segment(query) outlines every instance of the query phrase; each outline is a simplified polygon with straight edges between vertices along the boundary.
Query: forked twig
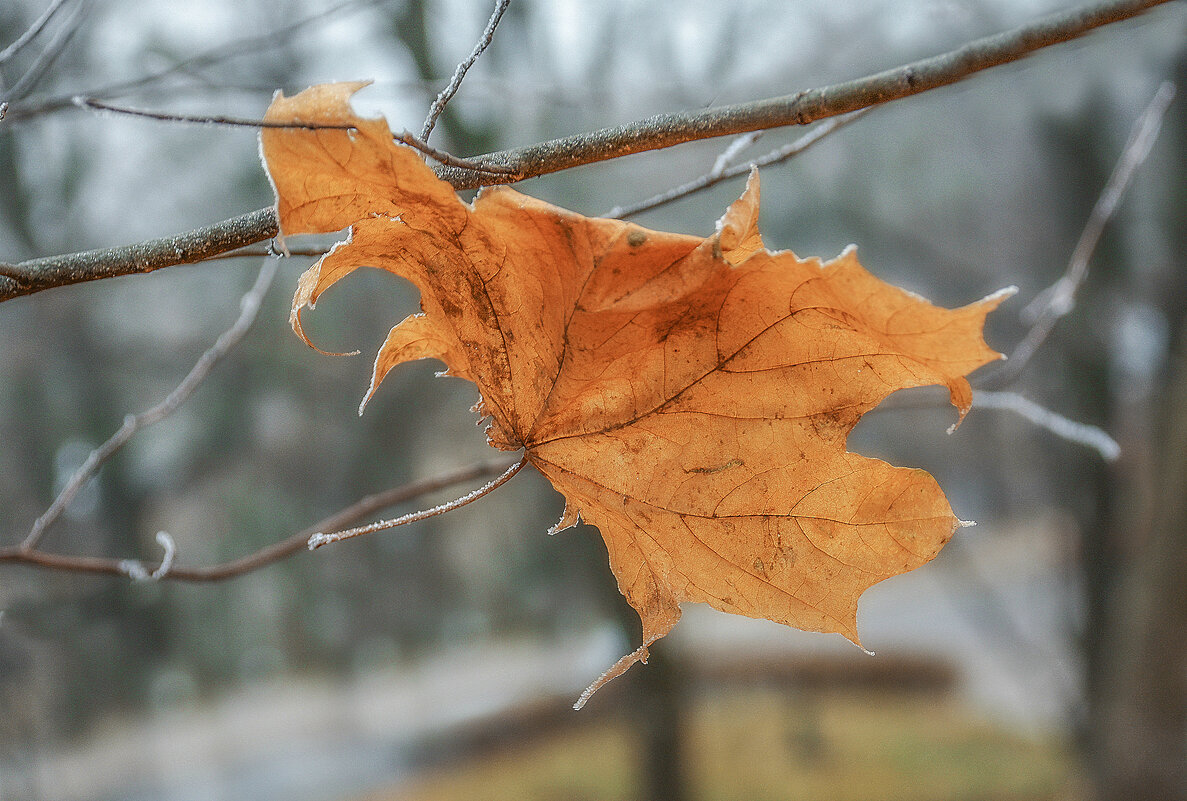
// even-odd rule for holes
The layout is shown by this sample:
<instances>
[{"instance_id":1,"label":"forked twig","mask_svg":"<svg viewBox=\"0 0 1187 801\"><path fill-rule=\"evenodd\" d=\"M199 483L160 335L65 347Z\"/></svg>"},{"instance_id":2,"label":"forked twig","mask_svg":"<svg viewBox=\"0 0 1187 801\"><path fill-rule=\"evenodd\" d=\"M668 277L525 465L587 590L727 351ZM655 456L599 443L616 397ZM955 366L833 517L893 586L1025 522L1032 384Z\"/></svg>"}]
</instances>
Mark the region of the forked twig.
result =
<instances>
[{"instance_id":1,"label":"forked twig","mask_svg":"<svg viewBox=\"0 0 1187 801\"><path fill-rule=\"evenodd\" d=\"M1076 293L1087 277L1089 264L1107 224L1111 220L1134 176L1149 154L1158 135L1163 118L1176 92L1175 84L1167 80L1160 85L1153 98L1136 121L1114 169L1097 200L1083 229L1064 273L1056 282L1038 294L1023 311L1023 317L1032 323L1025 337L1009 356L1009 360L995 376L993 383L998 386L1008 384L1018 377L1050 334L1057 322L1074 309Z\"/></svg>"},{"instance_id":2,"label":"forked twig","mask_svg":"<svg viewBox=\"0 0 1187 801\"><path fill-rule=\"evenodd\" d=\"M204 352L181 382L162 402L137 415L128 414L119 429L107 440L91 452L80 467L74 472L46 511L36 520L19 547L24 550L36 549L49 525L56 521L78 493L94 475L100 466L123 447L140 430L159 422L179 408L201 384L220 360L243 339L256 317L262 301L276 273L277 261L270 259L262 266L253 286L241 299L239 316L230 328L223 332L212 346Z\"/></svg>"},{"instance_id":3,"label":"forked twig","mask_svg":"<svg viewBox=\"0 0 1187 801\"><path fill-rule=\"evenodd\" d=\"M748 174L753 167L763 167L784 162L798 155L828 136L860 118L873 109L865 108L842 117L831 118L794 141L749 161L730 167L729 164L741 150L753 143L763 132L754 132L737 137L719 156L710 172L684 184L629 206L616 206L604 215L608 218L623 219L673 202L709 188L729 179Z\"/></svg>"},{"instance_id":4,"label":"forked twig","mask_svg":"<svg viewBox=\"0 0 1187 801\"><path fill-rule=\"evenodd\" d=\"M502 472L508 465L504 462L481 462L433 478L420 480L365 497L346 508L281 541L244 556L215 565L190 567L178 565L175 559L164 572L165 559L152 569L137 560L58 554L15 546L0 549L0 561L37 567L87 574L132 576L136 570L130 567L133 562L150 578L156 573L159 580L205 582L226 580L260 569L306 549L309 538L317 532L337 529L372 515L381 510L460 483ZM162 543L168 557L170 550Z\"/></svg>"},{"instance_id":5,"label":"forked twig","mask_svg":"<svg viewBox=\"0 0 1187 801\"><path fill-rule=\"evenodd\" d=\"M454 156L445 151L437 149L408 131L404 130L397 132L393 132L393 138L416 149L444 165L461 169L474 169L492 175L499 175L505 178L517 176L516 168L497 165L486 165L470 160Z\"/></svg>"}]
</instances>

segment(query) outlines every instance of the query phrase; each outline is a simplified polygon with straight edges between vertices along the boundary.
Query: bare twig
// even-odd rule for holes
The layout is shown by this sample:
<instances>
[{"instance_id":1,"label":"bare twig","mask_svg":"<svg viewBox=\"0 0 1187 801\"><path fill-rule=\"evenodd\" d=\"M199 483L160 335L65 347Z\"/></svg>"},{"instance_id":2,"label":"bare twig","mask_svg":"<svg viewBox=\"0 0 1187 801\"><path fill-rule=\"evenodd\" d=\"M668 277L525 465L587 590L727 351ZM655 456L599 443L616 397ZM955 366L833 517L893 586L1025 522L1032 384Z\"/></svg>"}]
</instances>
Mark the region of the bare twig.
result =
<instances>
[{"instance_id":1,"label":"bare twig","mask_svg":"<svg viewBox=\"0 0 1187 801\"><path fill-rule=\"evenodd\" d=\"M652 117L627 125L472 158L473 163L510 169L504 176L440 165L435 172L456 188L463 189L496 183L509 183L586 164L697 140L790 125L802 125L910 96L962 80L979 71L1020 59L1040 49L1079 37L1101 26L1133 17L1171 0L1109 0L1047 16L1029 25L971 42L947 53L845 83L755 102ZM274 208L267 208L182 235L120 248L37 259L14 265L0 263L0 301L67 284L150 271L175 264L190 263L271 238L279 231Z\"/></svg>"},{"instance_id":2,"label":"bare twig","mask_svg":"<svg viewBox=\"0 0 1187 801\"><path fill-rule=\"evenodd\" d=\"M1148 156L1158 135L1163 117L1175 95L1175 85L1168 81L1161 84L1153 98L1133 126L1128 140L1115 167L1092 210L1063 275L1052 285L1040 293L1023 311L1023 317L1032 323L1026 336L1010 355L1009 360L995 375L993 383L998 386L1010 383L1020 375L1060 319L1072 311L1075 304L1075 295L1087 276L1089 262L1107 224L1113 216L1122 198L1138 169Z\"/></svg>"},{"instance_id":3,"label":"bare twig","mask_svg":"<svg viewBox=\"0 0 1187 801\"><path fill-rule=\"evenodd\" d=\"M620 220L665 205L709 188L729 179L748 174L753 167L763 167L786 161L803 152L826 137L868 113L872 109L863 109L848 115L828 120L796 140L750 161L729 167L729 163L742 147L754 141L763 132L756 132L738 137L716 160L713 169L698 178L630 206L616 206L603 216Z\"/></svg>"},{"instance_id":4,"label":"bare twig","mask_svg":"<svg viewBox=\"0 0 1187 801\"><path fill-rule=\"evenodd\" d=\"M48 73L57 59L65 50L79 29L83 18L88 9L88 4L85 0L76 6L57 32L36 58L34 62L15 84L6 91L6 99L11 102L23 99Z\"/></svg>"},{"instance_id":5,"label":"bare twig","mask_svg":"<svg viewBox=\"0 0 1187 801\"><path fill-rule=\"evenodd\" d=\"M350 529L335 531L329 533L317 532L308 538L307 548L311 551L332 543L381 530L392 528L434 517L464 506L488 494L509 480L527 464L526 454L500 475L486 484L456 499L436 506L429 509L411 513L390 520L380 521Z\"/></svg>"},{"instance_id":6,"label":"bare twig","mask_svg":"<svg viewBox=\"0 0 1187 801\"><path fill-rule=\"evenodd\" d=\"M491 43L496 29L504 13L510 4L510 0L496 0L495 7L480 39L468 57L457 66L447 86L438 95L431 106L422 128L421 139L427 141L438 119L448 103L457 92L467 72Z\"/></svg>"},{"instance_id":7,"label":"bare twig","mask_svg":"<svg viewBox=\"0 0 1187 801\"><path fill-rule=\"evenodd\" d=\"M976 390L974 394L973 409L994 409L1014 412L1038 427L1063 439L1096 450L1105 461L1115 461L1120 455L1120 445L1104 431L1098 427L1074 421L1045 408L1017 393Z\"/></svg>"},{"instance_id":8,"label":"bare twig","mask_svg":"<svg viewBox=\"0 0 1187 801\"><path fill-rule=\"evenodd\" d=\"M306 123L298 121L286 121L251 119L219 115L192 115L135 108L114 104L96 98L79 95L72 100L79 107L160 121L190 123L236 127L320 130L324 129L351 130L354 126L347 124L317 123Z\"/></svg>"},{"instance_id":9,"label":"bare twig","mask_svg":"<svg viewBox=\"0 0 1187 801\"><path fill-rule=\"evenodd\" d=\"M279 542L242 557L212 566L186 567L174 563L158 578L176 581L203 582L226 580L260 569L306 549L310 537L318 532L337 529L370 516L381 510L460 483L504 472L509 465L505 461L477 463L438 477L417 481L365 497L346 508ZM112 575L129 575L129 560L98 557L57 554L16 546L0 549L0 561L71 572ZM150 576L161 571L163 561L150 571L142 563L138 563Z\"/></svg>"},{"instance_id":10,"label":"bare twig","mask_svg":"<svg viewBox=\"0 0 1187 801\"><path fill-rule=\"evenodd\" d=\"M297 31L324 19L341 13L351 7L373 5L376 0L347 0L265 34L255 34L231 41L215 47L163 69L138 78L114 83L67 95L60 95L23 103L12 109L12 118L16 120L34 117L72 107L76 95L111 97L133 91L151 88L176 74L186 74L249 53L256 53L279 44L289 42Z\"/></svg>"},{"instance_id":11,"label":"bare twig","mask_svg":"<svg viewBox=\"0 0 1187 801\"><path fill-rule=\"evenodd\" d=\"M29 533L21 544L22 549L31 550L37 547L47 528L57 519L105 461L117 452L141 429L156 424L179 408L206 378L217 363L242 340L255 320L261 303L275 275L277 261L269 258L261 268L254 285L241 299L239 317L197 361L186 376L164 400L138 415L127 415L122 425L109 439L93 450L71 477L47 510L34 523Z\"/></svg>"},{"instance_id":12,"label":"bare twig","mask_svg":"<svg viewBox=\"0 0 1187 801\"><path fill-rule=\"evenodd\" d=\"M66 0L54 0L45 10L40 17L36 20L15 40L0 52L0 66L14 56L41 33L52 18L65 4Z\"/></svg>"},{"instance_id":13,"label":"bare twig","mask_svg":"<svg viewBox=\"0 0 1187 801\"><path fill-rule=\"evenodd\" d=\"M405 130L393 133L393 138L418 150L444 165L458 169L471 170L477 170L491 176L501 176L500 182L508 179L519 180L513 167L505 167L497 165L484 165L475 161L454 156L445 151L438 149Z\"/></svg>"},{"instance_id":14,"label":"bare twig","mask_svg":"<svg viewBox=\"0 0 1187 801\"><path fill-rule=\"evenodd\" d=\"M276 250L268 246L247 246L243 248L209 257L206 261L220 260L241 258L274 256L278 255ZM290 248L285 251L285 257L320 257L325 255L329 252L329 248Z\"/></svg>"},{"instance_id":15,"label":"bare twig","mask_svg":"<svg viewBox=\"0 0 1187 801\"><path fill-rule=\"evenodd\" d=\"M234 127L319 130L351 130L354 126L347 124L318 123L240 118L220 115L192 115L135 108L114 104L91 97L78 96L73 102L80 107L161 121L230 126ZM508 174L508 168L488 167L457 157L429 145L407 131L392 134L393 138L418 150L443 164L463 169L473 169L498 174Z\"/></svg>"}]
</instances>

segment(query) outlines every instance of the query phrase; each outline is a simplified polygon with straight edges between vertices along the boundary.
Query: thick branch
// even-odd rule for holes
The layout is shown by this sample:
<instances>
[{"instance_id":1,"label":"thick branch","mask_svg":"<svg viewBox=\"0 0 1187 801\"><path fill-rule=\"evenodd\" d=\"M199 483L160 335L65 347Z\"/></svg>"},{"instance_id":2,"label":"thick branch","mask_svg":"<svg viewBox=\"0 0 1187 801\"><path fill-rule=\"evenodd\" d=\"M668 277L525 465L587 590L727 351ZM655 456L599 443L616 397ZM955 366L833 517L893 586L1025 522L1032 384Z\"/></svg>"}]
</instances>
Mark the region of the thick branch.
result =
<instances>
[{"instance_id":1,"label":"thick branch","mask_svg":"<svg viewBox=\"0 0 1187 801\"><path fill-rule=\"evenodd\" d=\"M473 158L476 163L506 167L526 178L698 140L790 125L801 125L910 96L954 83L980 71L1020 59L1038 50L1079 37L1100 26L1130 18L1170 0L1115 0L1053 14L1025 26L970 42L955 50L848 82L774 98L701 110L663 114L625 125ZM443 168L438 174L460 190L492 183L492 175Z\"/></svg>"},{"instance_id":2,"label":"thick branch","mask_svg":"<svg viewBox=\"0 0 1187 801\"><path fill-rule=\"evenodd\" d=\"M514 173L504 176L453 167L437 167L437 174L458 189L513 182L583 165L703 139L811 122L896 100L954 83L982 70L1015 61L1043 48L1077 38L1098 27L1133 17L1170 0L1112 0L1057 13L1025 26L970 42L952 51L852 81L775 98L696 111L663 114L633 123L477 157L470 161ZM0 264L0 301L71 283L151 271L163 267L197 261L273 237L278 232L275 211L269 207L187 234L121 248L33 260L14 265Z\"/></svg>"},{"instance_id":3,"label":"thick branch","mask_svg":"<svg viewBox=\"0 0 1187 801\"><path fill-rule=\"evenodd\" d=\"M264 208L200 229L170 237L124 246L30 260L14 265L0 263L0 301L35 293L48 288L126 275L151 272L168 266L196 263L241 247L270 239L279 232L274 208Z\"/></svg>"}]
</instances>

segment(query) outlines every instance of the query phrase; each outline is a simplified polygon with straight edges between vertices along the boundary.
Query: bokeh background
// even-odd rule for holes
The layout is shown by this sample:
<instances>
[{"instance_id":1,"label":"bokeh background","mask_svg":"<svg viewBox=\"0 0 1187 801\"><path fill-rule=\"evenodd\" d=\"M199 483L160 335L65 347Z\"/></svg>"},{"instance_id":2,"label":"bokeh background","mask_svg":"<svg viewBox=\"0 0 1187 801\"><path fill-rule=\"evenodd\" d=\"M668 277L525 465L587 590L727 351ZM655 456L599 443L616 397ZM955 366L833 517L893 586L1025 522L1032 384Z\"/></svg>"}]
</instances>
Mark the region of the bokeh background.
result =
<instances>
[{"instance_id":1,"label":"bokeh background","mask_svg":"<svg viewBox=\"0 0 1187 801\"><path fill-rule=\"evenodd\" d=\"M1004 410L975 409L952 436L953 412L935 392L915 392L868 416L851 438L851 449L933 472L963 519L973 519L933 563L868 591L858 621L873 659L842 640L692 607L652 658L572 713L576 693L638 640L638 620L617 593L597 531L585 527L546 537L563 503L539 476L526 472L487 498L449 515L292 558L222 584L137 582L0 564L0 800L71 799L1054 799L1187 797L1187 591L1187 373L1183 362L1187 228L1187 8L1177 3L958 84L879 109L786 164L764 170L761 227L770 246L830 258L852 242L874 273L952 307L1014 284L1021 292L990 320L989 342L1007 352L1027 333L1019 310L1060 275L1136 119L1164 80L1180 86L1159 139L1102 241L1076 306L1009 390L1111 434L1123 449L1114 463ZM373 78L357 105L417 132L430 102L477 39L492 9L488 0L211 0L199 3L66 0L39 38L0 66L6 92L35 72L0 124L0 262L121 244L192 229L272 202L251 129L155 122L78 109L69 100L80 93L171 112L259 117L273 94L327 81ZM45 538L49 551L156 560L155 532L170 532L183 564L213 564L275 542L367 494L490 459L465 381L434 378L435 362L401 368L358 418L373 353L392 324L416 308L416 293L389 275L364 270L326 295L306 327L325 350L362 350L358 358L323 356L303 346L287 326L291 291L310 258L284 259L255 328L180 411L138 437L102 470ZM1063 2L882 0L692 2L517 0L433 134L437 145L466 156L647 117L792 92L876 72L1021 23ZM129 415L160 401L233 319L262 259L244 257L50 291L0 305L0 544L18 543L75 467ZM728 141L717 139L526 181L519 189L590 215L649 196L707 171ZM704 235L742 187L739 180L636 218L648 226ZM49 0L8 0L0 5L0 48L18 39ZM800 135L769 131L743 159ZM423 507L467 490L460 486L393 511Z\"/></svg>"}]
</instances>

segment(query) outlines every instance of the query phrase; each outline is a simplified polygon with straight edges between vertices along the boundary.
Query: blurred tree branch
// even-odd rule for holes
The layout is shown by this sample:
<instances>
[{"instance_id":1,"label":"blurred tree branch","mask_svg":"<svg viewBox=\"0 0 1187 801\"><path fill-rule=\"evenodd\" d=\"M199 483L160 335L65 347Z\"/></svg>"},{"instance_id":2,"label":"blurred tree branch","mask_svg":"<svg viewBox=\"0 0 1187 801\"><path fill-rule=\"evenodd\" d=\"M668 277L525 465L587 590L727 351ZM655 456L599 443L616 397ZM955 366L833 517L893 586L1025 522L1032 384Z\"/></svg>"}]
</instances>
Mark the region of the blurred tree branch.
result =
<instances>
[{"instance_id":1,"label":"blurred tree branch","mask_svg":"<svg viewBox=\"0 0 1187 801\"><path fill-rule=\"evenodd\" d=\"M244 556L215 565L191 567L177 564L176 560L165 570L157 573L163 562L152 564L128 559L71 555L48 552L25 544L0 548L0 562L17 563L43 568L70 572L113 575L195 582L205 582L229 579L264 567L307 549L311 537L322 532L342 529L382 510L461 483L506 472L515 463L504 460L479 462L436 477L407 483L366 497L279 542Z\"/></svg>"},{"instance_id":2,"label":"blurred tree branch","mask_svg":"<svg viewBox=\"0 0 1187 801\"><path fill-rule=\"evenodd\" d=\"M448 166L436 167L437 174L458 189L514 182L587 164L704 139L792 125L800 125L897 100L957 82L983 70L1018 60L1045 47L1075 39L1101 26L1131 18L1171 0L1108 0L1046 16L1025 26L969 42L955 50L847 82L773 98L691 112L662 114L629 124L472 158L473 163L508 171L503 175ZM193 263L275 237L278 229L274 208L265 208L190 232L127 246L30 260L16 264L0 263L0 302L49 288L124 275L150 272L173 265Z\"/></svg>"}]
</instances>

